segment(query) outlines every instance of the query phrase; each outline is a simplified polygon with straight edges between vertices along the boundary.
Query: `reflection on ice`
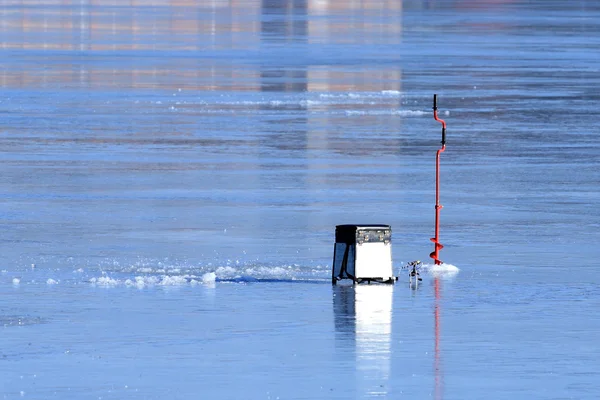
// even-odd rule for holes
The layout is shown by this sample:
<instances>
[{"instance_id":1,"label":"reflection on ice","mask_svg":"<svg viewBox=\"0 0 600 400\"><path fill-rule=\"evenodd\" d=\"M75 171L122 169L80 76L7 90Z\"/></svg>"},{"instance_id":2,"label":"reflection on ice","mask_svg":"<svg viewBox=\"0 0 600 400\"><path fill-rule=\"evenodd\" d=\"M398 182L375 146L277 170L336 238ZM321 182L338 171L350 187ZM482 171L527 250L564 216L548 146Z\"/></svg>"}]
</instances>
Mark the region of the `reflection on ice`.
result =
<instances>
[{"instance_id":1,"label":"reflection on ice","mask_svg":"<svg viewBox=\"0 0 600 400\"><path fill-rule=\"evenodd\" d=\"M355 287L356 297L356 346L357 370L360 379L356 381L363 383L369 395L386 395L390 372L391 326L393 285L384 286L374 285L361 285Z\"/></svg>"},{"instance_id":2,"label":"reflection on ice","mask_svg":"<svg viewBox=\"0 0 600 400\"><path fill-rule=\"evenodd\" d=\"M356 356L356 374L355 381L358 392L370 396L386 396L388 391L390 375L391 335L393 285L361 285L347 286L339 285L334 287L334 301L335 329L345 340L352 339Z\"/></svg>"}]
</instances>

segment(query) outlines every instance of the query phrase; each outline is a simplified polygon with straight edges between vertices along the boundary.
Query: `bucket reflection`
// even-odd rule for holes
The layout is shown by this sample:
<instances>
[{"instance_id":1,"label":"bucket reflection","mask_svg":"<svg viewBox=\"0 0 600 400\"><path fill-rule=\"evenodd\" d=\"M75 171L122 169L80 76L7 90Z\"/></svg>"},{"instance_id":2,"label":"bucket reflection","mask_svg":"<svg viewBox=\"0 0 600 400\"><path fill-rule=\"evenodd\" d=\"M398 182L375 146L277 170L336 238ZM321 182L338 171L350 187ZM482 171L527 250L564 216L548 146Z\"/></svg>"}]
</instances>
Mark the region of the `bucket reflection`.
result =
<instances>
[{"instance_id":1,"label":"bucket reflection","mask_svg":"<svg viewBox=\"0 0 600 400\"><path fill-rule=\"evenodd\" d=\"M357 393L371 397L387 396L390 384L392 303L393 297L393 285L360 285L350 286L336 285L333 290L333 302L336 333L343 344L354 343L353 349L345 346L347 351L354 350L355 354L355 381Z\"/></svg>"}]
</instances>

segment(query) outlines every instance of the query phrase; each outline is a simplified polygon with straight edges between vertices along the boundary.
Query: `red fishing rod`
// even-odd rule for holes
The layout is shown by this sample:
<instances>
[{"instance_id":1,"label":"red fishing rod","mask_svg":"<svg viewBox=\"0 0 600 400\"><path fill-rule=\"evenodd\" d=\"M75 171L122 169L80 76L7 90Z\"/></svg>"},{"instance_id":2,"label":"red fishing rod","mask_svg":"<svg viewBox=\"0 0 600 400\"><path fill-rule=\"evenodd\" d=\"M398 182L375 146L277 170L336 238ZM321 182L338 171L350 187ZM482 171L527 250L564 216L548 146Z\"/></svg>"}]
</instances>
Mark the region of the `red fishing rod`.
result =
<instances>
[{"instance_id":1,"label":"red fishing rod","mask_svg":"<svg viewBox=\"0 0 600 400\"><path fill-rule=\"evenodd\" d=\"M445 151L445 142L446 124L444 120L438 118L437 111L437 94L434 94L433 101L433 107L434 119L442 124L442 134L441 147L436 154L436 193L435 216L435 237L430 239L434 243L435 247L434 251L429 255L434 261L437 266L443 263L439 259L438 252L444 247L439 241L439 213L443 206L439 202L439 181L440 159L440 154Z\"/></svg>"}]
</instances>

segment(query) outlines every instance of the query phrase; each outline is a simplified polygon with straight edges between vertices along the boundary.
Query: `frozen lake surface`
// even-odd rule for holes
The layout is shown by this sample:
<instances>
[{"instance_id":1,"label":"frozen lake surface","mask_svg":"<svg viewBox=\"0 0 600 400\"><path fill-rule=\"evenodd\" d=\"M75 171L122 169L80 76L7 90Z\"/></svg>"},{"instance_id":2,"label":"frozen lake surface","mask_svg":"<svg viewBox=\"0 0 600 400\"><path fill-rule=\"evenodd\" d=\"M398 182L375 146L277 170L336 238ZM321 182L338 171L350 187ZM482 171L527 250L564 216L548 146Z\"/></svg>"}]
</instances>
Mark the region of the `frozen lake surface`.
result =
<instances>
[{"instance_id":1,"label":"frozen lake surface","mask_svg":"<svg viewBox=\"0 0 600 400\"><path fill-rule=\"evenodd\" d=\"M8 399L354 399L381 398L597 399L600 395L600 328L599 195L600 6L594 1L344 1L282 0L146 2L84 1L1 1L0 31L0 223L2 250L0 261L0 397ZM330 286L334 225L350 223L391 224L393 231L394 270L402 276L396 286ZM435 152L439 148L440 128L431 111L433 93L448 127L447 148L441 158L441 235L443 268L426 266L421 286L409 289L404 264L418 258L429 264L433 233Z\"/></svg>"}]
</instances>

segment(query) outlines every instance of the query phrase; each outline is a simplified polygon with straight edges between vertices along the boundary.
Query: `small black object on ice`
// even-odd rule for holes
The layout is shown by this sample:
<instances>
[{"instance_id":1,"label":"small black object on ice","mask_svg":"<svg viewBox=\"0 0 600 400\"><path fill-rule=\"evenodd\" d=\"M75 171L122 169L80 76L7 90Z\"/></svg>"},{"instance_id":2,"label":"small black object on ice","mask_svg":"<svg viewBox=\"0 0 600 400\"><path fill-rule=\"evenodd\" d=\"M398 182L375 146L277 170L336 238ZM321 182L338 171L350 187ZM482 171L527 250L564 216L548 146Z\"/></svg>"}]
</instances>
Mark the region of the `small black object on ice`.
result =
<instances>
[{"instance_id":1,"label":"small black object on ice","mask_svg":"<svg viewBox=\"0 0 600 400\"><path fill-rule=\"evenodd\" d=\"M422 265L421 261L417 260L408 263L407 266L409 270L409 283L412 284L414 279L414 283L417 285L418 281L422 281L422 279L418 270L418 268Z\"/></svg>"}]
</instances>

